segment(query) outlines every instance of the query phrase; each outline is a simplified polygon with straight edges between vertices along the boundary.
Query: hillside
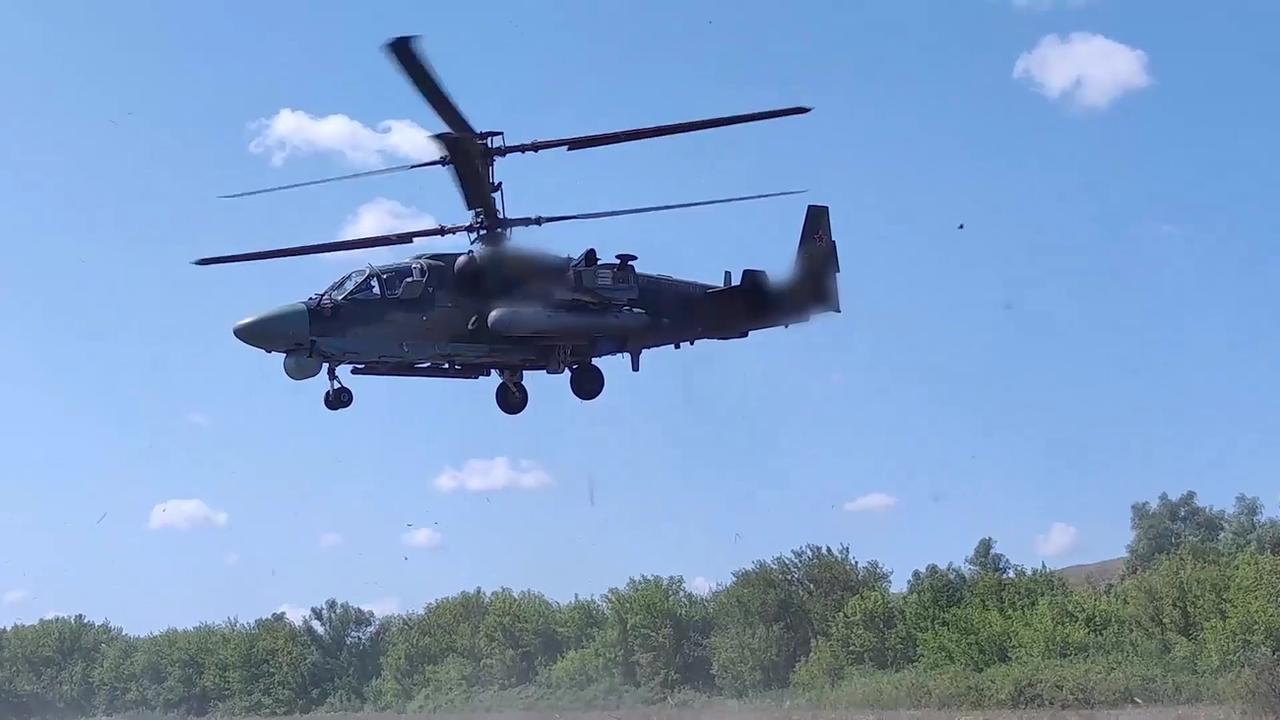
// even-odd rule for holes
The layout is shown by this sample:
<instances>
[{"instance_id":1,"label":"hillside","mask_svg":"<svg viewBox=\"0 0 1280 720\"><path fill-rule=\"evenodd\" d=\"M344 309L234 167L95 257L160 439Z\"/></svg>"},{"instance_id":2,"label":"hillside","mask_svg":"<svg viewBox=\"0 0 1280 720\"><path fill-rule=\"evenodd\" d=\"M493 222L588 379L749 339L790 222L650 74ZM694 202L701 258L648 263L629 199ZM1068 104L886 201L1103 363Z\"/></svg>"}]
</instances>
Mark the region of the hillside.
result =
<instances>
[{"instance_id":1,"label":"hillside","mask_svg":"<svg viewBox=\"0 0 1280 720\"><path fill-rule=\"evenodd\" d=\"M1063 576L1071 587L1076 588L1113 582L1119 578L1124 568L1125 558L1120 557L1092 563L1075 565L1062 568L1056 571Z\"/></svg>"}]
</instances>

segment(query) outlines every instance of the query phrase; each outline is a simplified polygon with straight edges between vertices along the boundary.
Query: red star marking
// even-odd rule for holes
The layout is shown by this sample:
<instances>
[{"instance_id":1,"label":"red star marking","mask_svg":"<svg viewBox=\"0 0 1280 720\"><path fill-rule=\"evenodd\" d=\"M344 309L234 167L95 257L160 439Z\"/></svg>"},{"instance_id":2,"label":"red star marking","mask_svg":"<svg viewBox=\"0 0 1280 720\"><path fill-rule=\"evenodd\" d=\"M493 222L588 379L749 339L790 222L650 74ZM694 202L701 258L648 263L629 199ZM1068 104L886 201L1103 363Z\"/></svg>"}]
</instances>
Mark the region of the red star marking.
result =
<instances>
[{"instance_id":1,"label":"red star marking","mask_svg":"<svg viewBox=\"0 0 1280 720\"><path fill-rule=\"evenodd\" d=\"M824 233L820 230L813 235L813 239L815 240L816 244L820 246L824 245L827 239Z\"/></svg>"}]
</instances>

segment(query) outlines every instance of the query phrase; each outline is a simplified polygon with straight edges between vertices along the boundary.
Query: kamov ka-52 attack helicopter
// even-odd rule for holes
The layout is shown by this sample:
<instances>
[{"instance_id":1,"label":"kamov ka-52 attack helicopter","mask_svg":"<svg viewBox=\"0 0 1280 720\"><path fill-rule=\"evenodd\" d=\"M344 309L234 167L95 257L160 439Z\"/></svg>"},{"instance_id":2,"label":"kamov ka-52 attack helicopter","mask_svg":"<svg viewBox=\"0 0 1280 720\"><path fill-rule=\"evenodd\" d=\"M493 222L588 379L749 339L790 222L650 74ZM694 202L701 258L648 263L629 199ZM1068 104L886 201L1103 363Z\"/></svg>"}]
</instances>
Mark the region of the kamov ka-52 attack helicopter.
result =
<instances>
[{"instance_id":1,"label":"kamov ka-52 attack helicopter","mask_svg":"<svg viewBox=\"0 0 1280 720\"><path fill-rule=\"evenodd\" d=\"M571 392L584 401L600 396L605 377L593 360L607 355L629 353L632 371L638 371L643 350L703 340L744 338L754 330L801 322L818 312L840 312L836 279L839 268L826 205L809 205L804 218L794 272L787 280L772 284L762 270L743 270L736 285L727 270L721 286L636 271L636 255L620 253L614 262L602 262L593 247L574 258L507 247L508 230L574 220L598 219L791 195L792 191L590 213L519 217L506 217L502 186L493 175L494 160L508 155L560 148L572 151L806 113L811 109L797 107L598 134L508 145L502 132L474 130L415 51L412 37L397 37L386 45L391 55L450 131L434 136L446 153L439 159L223 196L237 197L430 166L451 167L472 221L391 234L198 259L196 265L213 265L408 244L420 238L466 233L474 250L417 254L404 261L354 270L310 298L240 321L232 331L239 340L268 352L282 353L285 374L295 380L311 379L327 368L326 408L336 411L351 406L354 394L338 379L337 368L349 364L352 375L474 379L498 374L497 406L510 416L524 411L530 397L523 381L525 371L568 372Z\"/></svg>"}]
</instances>

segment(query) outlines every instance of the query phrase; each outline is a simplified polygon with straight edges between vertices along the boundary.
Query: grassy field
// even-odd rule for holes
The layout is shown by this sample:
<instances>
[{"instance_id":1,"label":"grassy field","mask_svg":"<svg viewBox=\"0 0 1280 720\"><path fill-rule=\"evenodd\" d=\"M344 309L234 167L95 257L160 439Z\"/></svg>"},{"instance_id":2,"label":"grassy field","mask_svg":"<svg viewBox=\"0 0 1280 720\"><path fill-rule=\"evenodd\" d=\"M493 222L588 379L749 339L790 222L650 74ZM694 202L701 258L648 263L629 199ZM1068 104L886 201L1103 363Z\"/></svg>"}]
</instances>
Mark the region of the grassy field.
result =
<instances>
[{"instance_id":1,"label":"grassy field","mask_svg":"<svg viewBox=\"0 0 1280 720\"><path fill-rule=\"evenodd\" d=\"M451 714L422 714L350 713L298 716L287 718L246 718L242 720L1243 720L1249 716L1224 708L1202 707L1157 707L1153 706L1111 710L974 711L851 711L839 712L805 710L746 708L671 708L665 707L593 712L566 712L560 713L521 711L498 713ZM110 720L172 720L165 716L134 715L114 718Z\"/></svg>"}]
</instances>

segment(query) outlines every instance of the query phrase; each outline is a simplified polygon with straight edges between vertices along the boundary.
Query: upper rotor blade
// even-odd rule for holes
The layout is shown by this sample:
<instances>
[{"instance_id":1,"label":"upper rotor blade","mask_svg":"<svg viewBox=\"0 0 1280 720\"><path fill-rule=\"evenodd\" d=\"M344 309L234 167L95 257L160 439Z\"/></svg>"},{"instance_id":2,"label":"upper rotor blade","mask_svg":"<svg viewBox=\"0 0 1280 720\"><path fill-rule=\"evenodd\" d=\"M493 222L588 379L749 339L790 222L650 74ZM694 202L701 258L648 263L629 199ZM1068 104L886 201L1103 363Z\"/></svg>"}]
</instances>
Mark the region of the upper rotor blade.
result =
<instances>
[{"instance_id":1,"label":"upper rotor blade","mask_svg":"<svg viewBox=\"0 0 1280 720\"><path fill-rule=\"evenodd\" d=\"M513 227L535 226L550 223L574 220L596 219L649 213L704 206L731 203L799 194L806 192L804 189L699 201L607 211L562 215L509 218L503 220L504 226Z\"/></svg>"},{"instance_id":2,"label":"upper rotor blade","mask_svg":"<svg viewBox=\"0 0 1280 720\"><path fill-rule=\"evenodd\" d=\"M322 184L338 181L387 174L425 167L446 165L448 161L447 157L426 162L401 165L306 181L218 196L219 199L239 198L285 190Z\"/></svg>"},{"instance_id":3,"label":"upper rotor blade","mask_svg":"<svg viewBox=\"0 0 1280 720\"><path fill-rule=\"evenodd\" d=\"M414 36L399 36L390 41L386 47L411 81L428 102L441 119L456 135L475 135L476 131L461 113L437 80L427 64L419 57L413 46Z\"/></svg>"},{"instance_id":4,"label":"upper rotor blade","mask_svg":"<svg viewBox=\"0 0 1280 720\"><path fill-rule=\"evenodd\" d=\"M443 226L433 228L322 243L227 255L201 258L192 262L196 265L214 265L328 253L406 244L410 244L417 238L441 236L474 230L472 225Z\"/></svg>"},{"instance_id":5,"label":"upper rotor blade","mask_svg":"<svg viewBox=\"0 0 1280 720\"><path fill-rule=\"evenodd\" d=\"M727 126L808 113L813 108L805 107L791 107L779 109L699 120L612 132L509 145L496 154L535 152L542 150L563 147L570 151L585 149Z\"/></svg>"}]
</instances>

